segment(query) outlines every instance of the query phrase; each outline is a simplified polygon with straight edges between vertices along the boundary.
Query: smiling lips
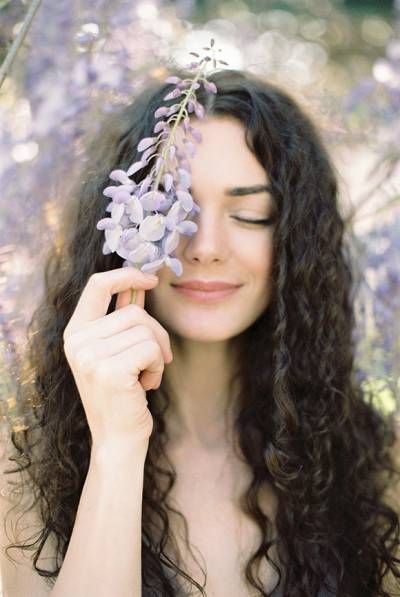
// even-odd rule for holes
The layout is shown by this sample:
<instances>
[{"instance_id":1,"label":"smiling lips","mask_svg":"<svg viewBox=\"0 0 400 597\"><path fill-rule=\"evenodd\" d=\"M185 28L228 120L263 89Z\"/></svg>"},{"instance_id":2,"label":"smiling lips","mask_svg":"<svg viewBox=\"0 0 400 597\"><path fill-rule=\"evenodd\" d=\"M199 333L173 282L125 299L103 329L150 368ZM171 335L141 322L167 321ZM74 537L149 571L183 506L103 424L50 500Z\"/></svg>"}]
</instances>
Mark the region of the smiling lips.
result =
<instances>
[{"instance_id":1,"label":"smiling lips","mask_svg":"<svg viewBox=\"0 0 400 597\"><path fill-rule=\"evenodd\" d=\"M233 294L241 285L229 283L222 281L211 281L189 280L180 284L174 284L172 285L175 290L186 297L194 299L201 302L208 302L218 300L224 298Z\"/></svg>"}]
</instances>

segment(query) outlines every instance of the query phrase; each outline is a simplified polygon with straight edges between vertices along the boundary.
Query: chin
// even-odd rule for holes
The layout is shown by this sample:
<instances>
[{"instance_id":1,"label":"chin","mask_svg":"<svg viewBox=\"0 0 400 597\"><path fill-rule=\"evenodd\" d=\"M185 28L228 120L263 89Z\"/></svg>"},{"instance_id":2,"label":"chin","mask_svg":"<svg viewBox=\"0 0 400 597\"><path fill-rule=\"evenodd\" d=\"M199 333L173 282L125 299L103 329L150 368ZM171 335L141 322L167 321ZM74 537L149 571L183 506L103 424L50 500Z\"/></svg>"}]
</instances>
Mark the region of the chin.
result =
<instances>
[{"instance_id":1,"label":"chin","mask_svg":"<svg viewBox=\"0 0 400 597\"><path fill-rule=\"evenodd\" d=\"M188 340L203 342L217 342L226 341L237 336L248 328L253 322L255 318L248 320L235 314L229 313L224 317L220 314L213 316L210 314L194 314L183 319L183 312L181 317L172 318L171 316L163 318L155 318L166 328L168 332Z\"/></svg>"}]
</instances>

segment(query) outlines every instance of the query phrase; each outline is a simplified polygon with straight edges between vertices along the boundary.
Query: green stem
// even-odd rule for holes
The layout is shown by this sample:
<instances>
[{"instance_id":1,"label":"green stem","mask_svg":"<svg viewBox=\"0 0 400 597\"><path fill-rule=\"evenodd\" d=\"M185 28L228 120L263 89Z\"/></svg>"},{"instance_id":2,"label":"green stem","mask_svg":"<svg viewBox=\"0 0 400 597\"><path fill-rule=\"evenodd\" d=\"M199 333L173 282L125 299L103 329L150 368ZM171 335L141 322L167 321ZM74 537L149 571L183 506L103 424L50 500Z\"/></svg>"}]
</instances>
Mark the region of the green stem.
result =
<instances>
[{"instance_id":1,"label":"green stem","mask_svg":"<svg viewBox=\"0 0 400 597\"><path fill-rule=\"evenodd\" d=\"M14 40L0 68L0 88L9 72L17 54L24 40L42 0L33 0L29 8L21 28L20 29L18 34Z\"/></svg>"},{"instance_id":2,"label":"green stem","mask_svg":"<svg viewBox=\"0 0 400 597\"><path fill-rule=\"evenodd\" d=\"M167 153L169 148L172 144L174 140L175 131L179 123L190 97L191 97L194 84L196 83L202 73L203 69L206 64L206 60L201 67L193 80L186 96L181 106L176 120L173 126L169 137L165 147L162 152L163 158ZM153 190L157 190L164 170L164 162L161 166L156 178L153 188Z\"/></svg>"}]
</instances>

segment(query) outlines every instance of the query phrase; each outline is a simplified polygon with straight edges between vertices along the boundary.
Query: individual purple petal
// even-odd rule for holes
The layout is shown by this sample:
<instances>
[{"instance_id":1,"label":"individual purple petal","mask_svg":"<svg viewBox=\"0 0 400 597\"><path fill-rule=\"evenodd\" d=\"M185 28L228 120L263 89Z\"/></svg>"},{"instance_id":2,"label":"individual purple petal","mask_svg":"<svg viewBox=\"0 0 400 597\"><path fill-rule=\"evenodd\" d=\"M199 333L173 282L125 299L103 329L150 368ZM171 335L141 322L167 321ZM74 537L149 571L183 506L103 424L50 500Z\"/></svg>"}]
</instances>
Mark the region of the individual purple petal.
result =
<instances>
[{"instance_id":1,"label":"individual purple petal","mask_svg":"<svg viewBox=\"0 0 400 597\"><path fill-rule=\"evenodd\" d=\"M134 195L127 206L127 212L131 221L134 223L139 224L143 221L143 207L141 201Z\"/></svg>"},{"instance_id":2,"label":"individual purple petal","mask_svg":"<svg viewBox=\"0 0 400 597\"><path fill-rule=\"evenodd\" d=\"M107 255L113 253L105 240L102 247L102 251L103 255Z\"/></svg>"},{"instance_id":3,"label":"individual purple petal","mask_svg":"<svg viewBox=\"0 0 400 597\"><path fill-rule=\"evenodd\" d=\"M128 184L130 185L123 184L122 185L116 186L109 186L104 189L103 194L104 195L112 198L115 194L115 193L124 190L122 191L132 192L133 189L134 191L134 184Z\"/></svg>"},{"instance_id":4,"label":"individual purple petal","mask_svg":"<svg viewBox=\"0 0 400 597\"><path fill-rule=\"evenodd\" d=\"M203 119L205 115L205 111L203 106L201 103L197 102L195 104L194 110L196 115L199 119Z\"/></svg>"},{"instance_id":5,"label":"individual purple petal","mask_svg":"<svg viewBox=\"0 0 400 597\"><path fill-rule=\"evenodd\" d=\"M96 227L99 230L104 230L108 229L110 230L115 228L115 222L110 218L103 218L97 222Z\"/></svg>"},{"instance_id":6,"label":"individual purple petal","mask_svg":"<svg viewBox=\"0 0 400 597\"><path fill-rule=\"evenodd\" d=\"M168 254L173 252L177 247L179 242L180 236L179 232L176 229L171 232L164 238L162 242L162 246L164 253Z\"/></svg>"},{"instance_id":7,"label":"individual purple petal","mask_svg":"<svg viewBox=\"0 0 400 597\"><path fill-rule=\"evenodd\" d=\"M112 220L116 223L119 223L124 213L124 209L125 209L123 204L115 204L112 208L111 215Z\"/></svg>"},{"instance_id":8,"label":"individual purple petal","mask_svg":"<svg viewBox=\"0 0 400 597\"><path fill-rule=\"evenodd\" d=\"M182 125L185 132L186 134L189 131L190 127L190 119L187 115L183 120Z\"/></svg>"},{"instance_id":9,"label":"individual purple petal","mask_svg":"<svg viewBox=\"0 0 400 597\"><path fill-rule=\"evenodd\" d=\"M131 249L135 248L136 244L132 244L132 241L135 241L136 243L140 242L140 236L138 232L138 228L134 227L124 229L121 235L121 243L126 244L124 245L129 245L130 249Z\"/></svg>"},{"instance_id":10,"label":"individual purple petal","mask_svg":"<svg viewBox=\"0 0 400 597\"><path fill-rule=\"evenodd\" d=\"M148 163L148 158L156 152L157 146L155 145L153 146L152 146L143 152L142 157L142 162Z\"/></svg>"},{"instance_id":11,"label":"individual purple petal","mask_svg":"<svg viewBox=\"0 0 400 597\"><path fill-rule=\"evenodd\" d=\"M181 168L185 169L189 174L191 171L191 167L189 162L185 157L180 160L180 164Z\"/></svg>"},{"instance_id":12,"label":"individual purple petal","mask_svg":"<svg viewBox=\"0 0 400 597\"><path fill-rule=\"evenodd\" d=\"M167 107L161 106L154 112L154 117L157 118L167 115L169 110Z\"/></svg>"},{"instance_id":13,"label":"individual purple petal","mask_svg":"<svg viewBox=\"0 0 400 597\"><path fill-rule=\"evenodd\" d=\"M173 176L170 172L166 172L163 177L164 185L164 187L167 192L170 191L171 188L173 183Z\"/></svg>"},{"instance_id":14,"label":"individual purple petal","mask_svg":"<svg viewBox=\"0 0 400 597\"><path fill-rule=\"evenodd\" d=\"M115 193L119 188L120 187L114 186L107 186L103 191L103 195L112 198Z\"/></svg>"},{"instance_id":15,"label":"individual purple petal","mask_svg":"<svg viewBox=\"0 0 400 597\"><path fill-rule=\"evenodd\" d=\"M164 198L164 194L159 191L152 190L144 194L140 199L141 203L144 209L148 211L153 211L158 210L159 206L161 202Z\"/></svg>"},{"instance_id":16,"label":"individual purple petal","mask_svg":"<svg viewBox=\"0 0 400 597\"><path fill-rule=\"evenodd\" d=\"M149 259L148 252L148 251L144 243L142 244L141 244L133 250L128 252L128 256L127 256L130 261L136 264L142 263L148 260Z\"/></svg>"},{"instance_id":17,"label":"individual purple petal","mask_svg":"<svg viewBox=\"0 0 400 597\"><path fill-rule=\"evenodd\" d=\"M191 236L198 230L198 227L196 223L189 220L186 220L181 222L176 226L176 230L180 232L181 234Z\"/></svg>"},{"instance_id":18,"label":"individual purple petal","mask_svg":"<svg viewBox=\"0 0 400 597\"><path fill-rule=\"evenodd\" d=\"M181 105L179 104L173 104L168 110L168 116L172 115L173 114L178 111L181 107Z\"/></svg>"},{"instance_id":19,"label":"individual purple petal","mask_svg":"<svg viewBox=\"0 0 400 597\"><path fill-rule=\"evenodd\" d=\"M182 93L180 89L174 89L166 95L166 96L162 99L166 101L179 97Z\"/></svg>"},{"instance_id":20,"label":"individual purple petal","mask_svg":"<svg viewBox=\"0 0 400 597\"><path fill-rule=\"evenodd\" d=\"M127 171L127 175L130 176L134 174L138 171L142 169L146 164L146 163L141 161L137 161L131 165Z\"/></svg>"},{"instance_id":21,"label":"individual purple petal","mask_svg":"<svg viewBox=\"0 0 400 597\"><path fill-rule=\"evenodd\" d=\"M199 213L201 208L200 207L196 202L193 202L193 204L192 211L194 215L197 213Z\"/></svg>"},{"instance_id":22,"label":"individual purple petal","mask_svg":"<svg viewBox=\"0 0 400 597\"><path fill-rule=\"evenodd\" d=\"M121 218L119 222L123 229L131 224L131 221L129 217L125 214L121 217Z\"/></svg>"},{"instance_id":23,"label":"individual purple petal","mask_svg":"<svg viewBox=\"0 0 400 597\"><path fill-rule=\"evenodd\" d=\"M121 244L121 241L116 250L116 253L121 257L125 259L127 259L129 255L130 251L130 249L126 247L127 246Z\"/></svg>"},{"instance_id":24,"label":"individual purple petal","mask_svg":"<svg viewBox=\"0 0 400 597\"><path fill-rule=\"evenodd\" d=\"M106 229L105 232L105 236L107 243L110 248L110 249L113 253L117 249L120 237L122 233L122 227L118 225L113 229L111 230Z\"/></svg>"},{"instance_id":25,"label":"individual purple petal","mask_svg":"<svg viewBox=\"0 0 400 597\"><path fill-rule=\"evenodd\" d=\"M191 142L190 141L186 141L185 146L191 158L192 156L193 158L196 153L196 149L195 145Z\"/></svg>"},{"instance_id":26,"label":"individual purple petal","mask_svg":"<svg viewBox=\"0 0 400 597\"><path fill-rule=\"evenodd\" d=\"M145 240L150 241L155 241L159 240L163 237L165 230L165 216L161 214L156 214L147 216L141 223L139 229L140 234Z\"/></svg>"},{"instance_id":27,"label":"individual purple petal","mask_svg":"<svg viewBox=\"0 0 400 597\"><path fill-rule=\"evenodd\" d=\"M163 257L154 261L143 264L140 268L142 272L149 273L154 273L160 269L164 264L165 258Z\"/></svg>"},{"instance_id":28,"label":"individual purple petal","mask_svg":"<svg viewBox=\"0 0 400 597\"><path fill-rule=\"evenodd\" d=\"M174 272L176 276L180 277L182 275L183 269L181 262L176 258L171 258L173 257L166 256L165 258L165 262L168 267Z\"/></svg>"},{"instance_id":29,"label":"individual purple petal","mask_svg":"<svg viewBox=\"0 0 400 597\"><path fill-rule=\"evenodd\" d=\"M122 170L118 169L113 171L109 174L109 178L116 181L120 182L123 184L132 184L132 180L128 179L130 174Z\"/></svg>"},{"instance_id":30,"label":"individual purple petal","mask_svg":"<svg viewBox=\"0 0 400 597\"><path fill-rule=\"evenodd\" d=\"M178 173L180 181L180 184L185 188L189 188L191 184L191 176L189 172L184 168L178 168Z\"/></svg>"},{"instance_id":31,"label":"individual purple petal","mask_svg":"<svg viewBox=\"0 0 400 597\"><path fill-rule=\"evenodd\" d=\"M117 204L123 203L125 204L129 202L131 198L131 196L129 192L122 190L119 188L114 195L113 200L114 203Z\"/></svg>"},{"instance_id":32,"label":"individual purple petal","mask_svg":"<svg viewBox=\"0 0 400 597\"><path fill-rule=\"evenodd\" d=\"M193 112L195 109L195 105L193 101L191 100L189 100L187 104L188 110L189 113Z\"/></svg>"},{"instance_id":33,"label":"individual purple petal","mask_svg":"<svg viewBox=\"0 0 400 597\"><path fill-rule=\"evenodd\" d=\"M172 205L166 217L165 221L167 229L172 231L176 226L179 222L186 218L186 211L182 207L179 200L176 200Z\"/></svg>"},{"instance_id":34,"label":"individual purple petal","mask_svg":"<svg viewBox=\"0 0 400 597\"><path fill-rule=\"evenodd\" d=\"M137 146L137 151L141 152L147 149L157 141L157 137L146 137L142 139L141 140Z\"/></svg>"},{"instance_id":35,"label":"individual purple petal","mask_svg":"<svg viewBox=\"0 0 400 597\"><path fill-rule=\"evenodd\" d=\"M168 126L166 122L164 121L161 121L157 122L153 130L153 132L157 133L164 129L168 128Z\"/></svg>"},{"instance_id":36,"label":"individual purple petal","mask_svg":"<svg viewBox=\"0 0 400 597\"><path fill-rule=\"evenodd\" d=\"M202 136L199 130L193 127L192 126L190 132L192 136L197 142L201 142L202 138Z\"/></svg>"},{"instance_id":37,"label":"individual purple petal","mask_svg":"<svg viewBox=\"0 0 400 597\"><path fill-rule=\"evenodd\" d=\"M168 77L165 80L166 83L177 84L181 82L183 80L179 77L175 76L172 75Z\"/></svg>"},{"instance_id":38,"label":"individual purple petal","mask_svg":"<svg viewBox=\"0 0 400 597\"><path fill-rule=\"evenodd\" d=\"M143 240L140 236L138 229L135 229L136 233L135 237L125 241L123 244L124 246L127 250L129 252L137 248L143 241Z\"/></svg>"},{"instance_id":39,"label":"individual purple petal","mask_svg":"<svg viewBox=\"0 0 400 597\"><path fill-rule=\"evenodd\" d=\"M176 192L176 196L177 196L184 210L187 212L191 211L191 210L193 206L193 198L189 192L181 190L177 190Z\"/></svg>"},{"instance_id":40,"label":"individual purple petal","mask_svg":"<svg viewBox=\"0 0 400 597\"><path fill-rule=\"evenodd\" d=\"M183 89L189 87L191 83L191 81L190 79L186 79L177 84L177 86L179 89Z\"/></svg>"},{"instance_id":41,"label":"individual purple petal","mask_svg":"<svg viewBox=\"0 0 400 597\"><path fill-rule=\"evenodd\" d=\"M140 184L140 188L139 195L141 196L145 193L146 193L152 181L152 177L149 175L147 176L146 176Z\"/></svg>"},{"instance_id":42,"label":"individual purple petal","mask_svg":"<svg viewBox=\"0 0 400 597\"><path fill-rule=\"evenodd\" d=\"M157 175L159 171L164 163L165 160L164 159L161 155L159 158L158 156L155 166L155 171Z\"/></svg>"},{"instance_id":43,"label":"individual purple petal","mask_svg":"<svg viewBox=\"0 0 400 597\"><path fill-rule=\"evenodd\" d=\"M172 204L172 200L173 201L171 196L167 196L169 197L164 197L164 198L160 203L158 209L158 211L164 212L168 210Z\"/></svg>"},{"instance_id":44,"label":"individual purple petal","mask_svg":"<svg viewBox=\"0 0 400 597\"><path fill-rule=\"evenodd\" d=\"M143 263L157 257L158 257L158 249L153 243L144 241L139 244L134 250L129 252L129 259L135 263Z\"/></svg>"},{"instance_id":45,"label":"individual purple petal","mask_svg":"<svg viewBox=\"0 0 400 597\"><path fill-rule=\"evenodd\" d=\"M206 91L216 94L217 93L217 89L216 85L212 82L207 81L203 81L204 89L205 87Z\"/></svg>"}]
</instances>

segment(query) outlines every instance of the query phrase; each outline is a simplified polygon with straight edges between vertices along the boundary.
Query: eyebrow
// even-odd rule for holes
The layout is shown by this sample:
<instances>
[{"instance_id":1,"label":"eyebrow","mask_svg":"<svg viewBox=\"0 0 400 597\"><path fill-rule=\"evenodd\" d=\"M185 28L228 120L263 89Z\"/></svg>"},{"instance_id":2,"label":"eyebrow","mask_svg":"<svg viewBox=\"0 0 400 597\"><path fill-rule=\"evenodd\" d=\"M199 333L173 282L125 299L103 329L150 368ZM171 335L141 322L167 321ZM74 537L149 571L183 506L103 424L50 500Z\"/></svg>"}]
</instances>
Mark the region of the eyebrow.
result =
<instances>
[{"instance_id":1,"label":"eyebrow","mask_svg":"<svg viewBox=\"0 0 400 597\"><path fill-rule=\"evenodd\" d=\"M243 196L262 192L266 191L272 194L272 187L269 185L265 185L260 184L256 185L239 187L234 187L225 189L225 194L231 196Z\"/></svg>"}]
</instances>

